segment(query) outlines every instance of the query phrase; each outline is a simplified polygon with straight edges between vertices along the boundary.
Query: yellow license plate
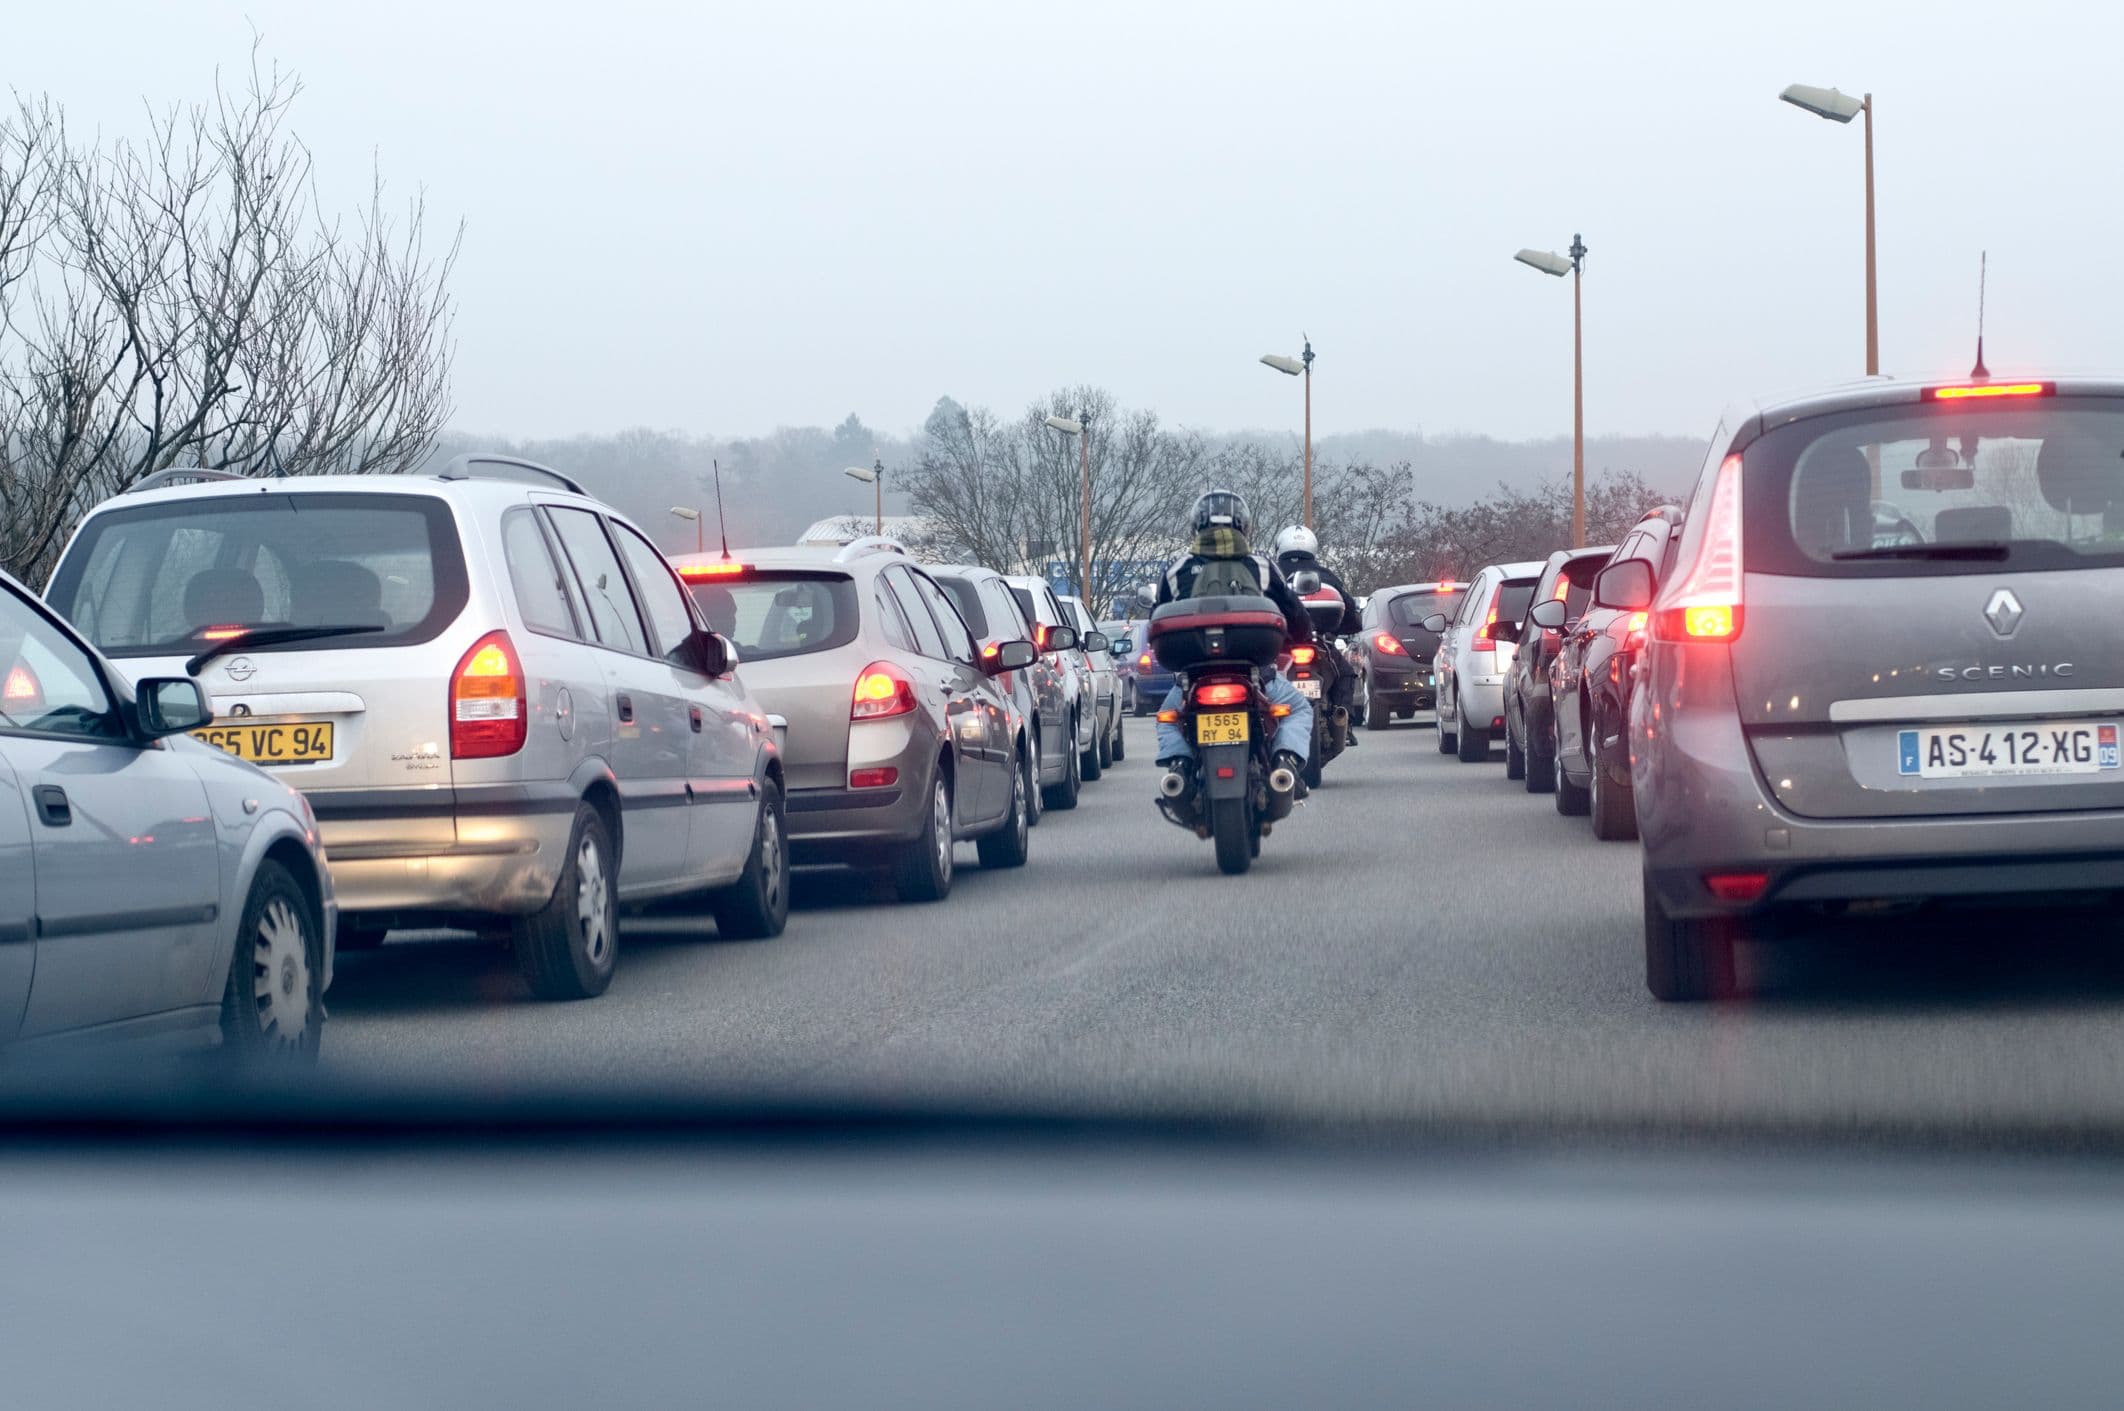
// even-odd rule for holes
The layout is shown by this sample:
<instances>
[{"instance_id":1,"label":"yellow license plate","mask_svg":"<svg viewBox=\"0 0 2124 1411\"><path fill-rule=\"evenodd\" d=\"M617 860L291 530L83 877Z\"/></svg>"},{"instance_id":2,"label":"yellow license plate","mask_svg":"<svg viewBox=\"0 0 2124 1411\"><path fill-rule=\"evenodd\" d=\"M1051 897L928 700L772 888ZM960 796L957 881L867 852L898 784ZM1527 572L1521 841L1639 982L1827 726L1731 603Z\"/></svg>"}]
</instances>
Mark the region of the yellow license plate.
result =
<instances>
[{"instance_id":1,"label":"yellow license plate","mask_svg":"<svg viewBox=\"0 0 2124 1411\"><path fill-rule=\"evenodd\" d=\"M1196 744L1203 745L1245 744L1250 738L1249 715L1244 712L1202 713L1196 717Z\"/></svg>"},{"instance_id":2,"label":"yellow license plate","mask_svg":"<svg viewBox=\"0 0 2124 1411\"><path fill-rule=\"evenodd\" d=\"M215 725L190 732L193 736L238 758L263 765L304 763L331 759L333 755L334 726L327 722L290 721L270 724Z\"/></svg>"}]
</instances>

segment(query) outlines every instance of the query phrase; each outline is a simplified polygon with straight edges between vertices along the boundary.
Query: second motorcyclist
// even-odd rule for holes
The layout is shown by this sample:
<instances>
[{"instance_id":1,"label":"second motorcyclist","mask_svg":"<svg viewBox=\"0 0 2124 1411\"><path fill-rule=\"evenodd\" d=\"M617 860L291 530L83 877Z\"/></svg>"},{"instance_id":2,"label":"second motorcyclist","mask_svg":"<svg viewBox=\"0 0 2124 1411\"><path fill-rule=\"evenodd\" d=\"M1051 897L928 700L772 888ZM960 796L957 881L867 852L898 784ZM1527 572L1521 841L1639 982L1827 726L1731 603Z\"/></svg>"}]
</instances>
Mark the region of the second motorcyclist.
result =
<instances>
[{"instance_id":1,"label":"second motorcyclist","mask_svg":"<svg viewBox=\"0 0 2124 1411\"><path fill-rule=\"evenodd\" d=\"M1355 637L1362 632L1362 615L1340 576L1318 559L1319 541L1313 530L1301 525L1292 525L1280 531L1273 542L1277 566L1287 581L1302 572L1312 572L1318 576L1323 587L1333 589L1343 600L1342 620L1327 636ZM1328 704L1346 722L1354 703L1355 674L1331 641L1323 644L1337 656L1337 669L1330 687ZM1356 733L1348 732L1345 747L1353 747L1359 743Z\"/></svg>"}]
</instances>

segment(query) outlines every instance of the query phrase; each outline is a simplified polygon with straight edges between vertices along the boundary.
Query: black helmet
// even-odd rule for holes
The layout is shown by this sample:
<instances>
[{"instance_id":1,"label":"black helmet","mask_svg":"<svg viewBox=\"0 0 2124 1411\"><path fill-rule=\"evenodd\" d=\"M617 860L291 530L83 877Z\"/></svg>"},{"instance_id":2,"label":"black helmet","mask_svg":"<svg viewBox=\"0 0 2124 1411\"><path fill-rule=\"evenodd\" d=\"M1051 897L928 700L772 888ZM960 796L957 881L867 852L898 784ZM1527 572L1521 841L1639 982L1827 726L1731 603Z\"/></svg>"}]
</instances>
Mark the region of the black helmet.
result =
<instances>
[{"instance_id":1,"label":"black helmet","mask_svg":"<svg viewBox=\"0 0 2124 1411\"><path fill-rule=\"evenodd\" d=\"M1196 502L1192 514L1192 528L1198 533L1220 527L1229 527L1244 535L1249 533L1251 528L1251 515L1244 498L1235 492L1213 488L1201 495Z\"/></svg>"}]
</instances>

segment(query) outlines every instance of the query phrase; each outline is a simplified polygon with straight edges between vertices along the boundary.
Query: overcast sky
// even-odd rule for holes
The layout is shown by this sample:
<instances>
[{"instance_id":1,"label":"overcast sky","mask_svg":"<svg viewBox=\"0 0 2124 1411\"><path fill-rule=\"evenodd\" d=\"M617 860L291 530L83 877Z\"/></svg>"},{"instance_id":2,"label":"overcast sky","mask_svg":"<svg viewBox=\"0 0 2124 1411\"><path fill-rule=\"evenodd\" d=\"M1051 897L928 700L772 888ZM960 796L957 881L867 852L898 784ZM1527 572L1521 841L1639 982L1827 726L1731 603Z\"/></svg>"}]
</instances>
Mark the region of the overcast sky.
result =
<instances>
[{"instance_id":1,"label":"overcast sky","mask_svg":"<svg viewBox=\"0 0 2124 1411\"><path fill-rule=\"evenodd\" d=\"M465 221L455 396L460 427L533 436L647 425L739 435L858 414L881 429L917 426L939 394L1013 411L1052 386L1087 380L1202 429L1296 424L1299 388L1254 360L1315 339L1317 429L1383 426L1528 437L1569 430L1569 287L1512 262L1516 248L1587 240L1588 430L1706 432L1728 398L1862 371L1861 136L1775 101L1794 80L1877 94L1884 366L1893 373L1967 368L1974 335L1978 250L1990 249L1990 363L2118 371L2114 242L2124 201L2115 161L2121 12L2096 4L1765 4L1099 3L754 0L677 5L277 0L22 4L0 31L0 77L63 99L77 125L137 131L141 106L202 95L217 64L242 64L252 28L309 86L294 115L336 200L355 201L373 158L397 191L425 187L434 216Z\"/></svg>"}]
</instances>

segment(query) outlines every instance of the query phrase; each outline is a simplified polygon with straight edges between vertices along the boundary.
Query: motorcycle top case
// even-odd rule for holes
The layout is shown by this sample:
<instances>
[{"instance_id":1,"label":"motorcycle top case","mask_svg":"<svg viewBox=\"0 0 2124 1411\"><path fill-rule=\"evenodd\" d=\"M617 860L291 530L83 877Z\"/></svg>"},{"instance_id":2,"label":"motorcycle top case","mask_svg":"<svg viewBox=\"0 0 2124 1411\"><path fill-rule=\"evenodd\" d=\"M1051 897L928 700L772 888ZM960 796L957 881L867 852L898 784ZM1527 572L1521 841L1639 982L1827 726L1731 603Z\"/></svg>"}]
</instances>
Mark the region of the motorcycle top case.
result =
<instances>
[{"instance_id":1,"label":"motorcycle top case","mask_svg":"<svg viewBox=\"0 0 2124 1411\"><path fill-rule=\"evenodd\" d=\"M1148 636L1152 652L1160 665L1171 671L1189 671L1213 661L1244 662L1260 668L1273 667L1286 642L1287 624L1282 612L1270 598L1255 596L1213 596L1181 600L1155 608L1148 623Z\"/></svg>"},{"instance_id":2,"label":"motorcycle top case","mask_svg":"<svg viewBox=\"0 0 2124 1411\"><path fill-rule=\"evenodd\" d=\"M1340 594L1331 589L1324 589L1317 593L1306 595L1302 600L1307 614L1317 633L1332 634L1338 630L1344 614L1344 601Z\"/></svg>"}]
</instances>

